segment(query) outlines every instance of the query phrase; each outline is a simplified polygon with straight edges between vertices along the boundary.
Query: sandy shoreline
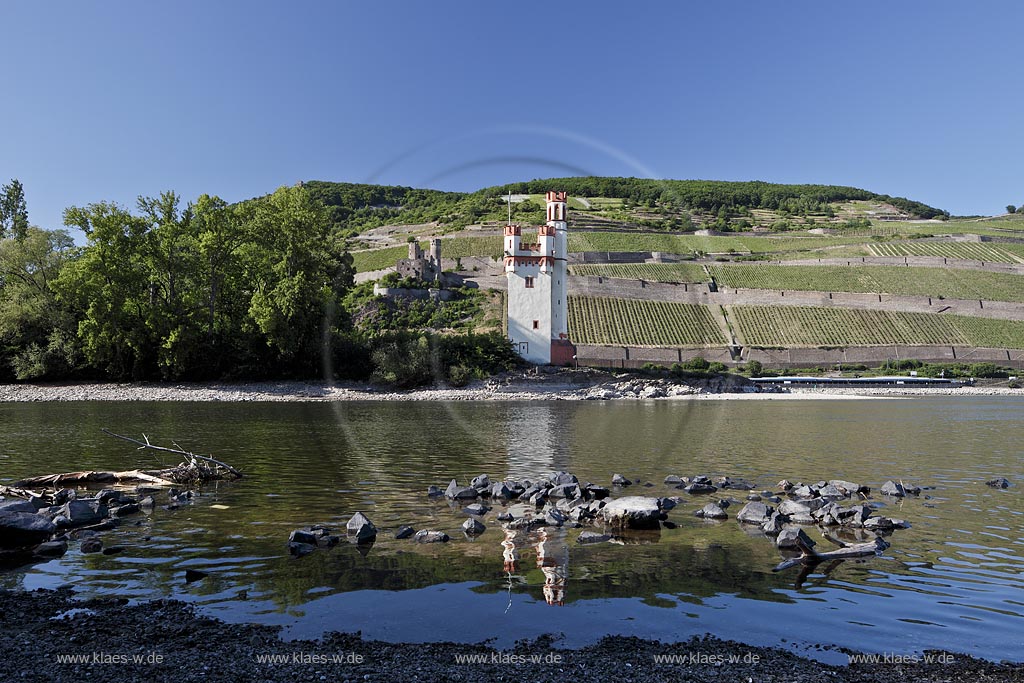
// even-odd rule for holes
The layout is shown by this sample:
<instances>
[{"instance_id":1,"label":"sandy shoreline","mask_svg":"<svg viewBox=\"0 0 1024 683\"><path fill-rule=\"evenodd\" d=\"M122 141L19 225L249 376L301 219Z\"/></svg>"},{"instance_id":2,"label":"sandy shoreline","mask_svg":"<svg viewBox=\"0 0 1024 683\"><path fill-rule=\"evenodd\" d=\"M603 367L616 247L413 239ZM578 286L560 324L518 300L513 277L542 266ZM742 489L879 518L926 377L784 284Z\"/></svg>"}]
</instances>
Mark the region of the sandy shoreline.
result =
<instances>
[{"instance_id":1,"label":"sandy shoreline","mask_svg":"<svg viewBox=\"0 0 1024 683\"><path fill-rule=\"evenodd\" d=\"M0 384L0 402L133 401L234 402L329 402L352 401L467 401L579 400L803 400L885 398L943 396L1024 396L1024 390L998 387L924 388L801 388L781 392L719 391L656 379L631 378L619 378L583 384L557 381L477 382L463 388L437 387L403 391L392 390L363 383L339 383L294 381L227 383L130 383Z\"/></svg>"}]
</instances>

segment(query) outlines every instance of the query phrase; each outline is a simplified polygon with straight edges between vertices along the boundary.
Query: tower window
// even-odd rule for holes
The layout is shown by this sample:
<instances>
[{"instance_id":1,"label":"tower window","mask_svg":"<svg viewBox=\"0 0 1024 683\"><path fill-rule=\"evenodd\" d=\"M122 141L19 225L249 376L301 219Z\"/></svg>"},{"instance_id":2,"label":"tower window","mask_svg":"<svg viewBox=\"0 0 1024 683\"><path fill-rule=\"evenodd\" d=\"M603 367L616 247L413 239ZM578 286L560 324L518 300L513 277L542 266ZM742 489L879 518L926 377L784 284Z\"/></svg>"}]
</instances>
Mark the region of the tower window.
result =
<instances>
[{"instance_id":1,"label":"tower window","mask_svg":"<svg viewBox=\"0 0 1024 683\"><path fill-rule=\"evenodd\" d=\"M525 287L528 288L533 288L534 286L534 277L530 276L526 276L528 277L525 277Z\"/></svg>"},{"instance_id":2,"label":"tower window","mask_svg":"<svg viewBox=\"0 0 1024 683\"><path fill-rule=\"evenodd\" d=\"M533 329L539 329L539 320L533 320Z\"/></svg>"}]
</instances>

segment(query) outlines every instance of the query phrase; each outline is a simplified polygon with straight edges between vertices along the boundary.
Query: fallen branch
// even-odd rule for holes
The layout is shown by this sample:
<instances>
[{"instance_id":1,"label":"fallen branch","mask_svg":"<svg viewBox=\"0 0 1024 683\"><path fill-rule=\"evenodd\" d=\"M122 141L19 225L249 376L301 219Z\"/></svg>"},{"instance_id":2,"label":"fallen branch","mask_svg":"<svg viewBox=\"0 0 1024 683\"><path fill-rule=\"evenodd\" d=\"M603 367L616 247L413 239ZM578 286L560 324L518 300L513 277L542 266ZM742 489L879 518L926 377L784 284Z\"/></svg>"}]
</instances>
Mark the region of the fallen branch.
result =
<instances>
[{"instance_id":1,"label":"fallen branch","mask_svg":"<svg viewBox=\"0 0 1024 683\"><path fill-rule=\"evenodd\" d=\"M876 537L874 541L846 546L837 550L821 553L817 553L801 539L796 539L802 555L784 561L774 568L772 572L779 572L798 565L812 566L828 560L839 560L878 555L889 547L889 543L880 537Z\"/></svg>"},{"instance_id":2,"label":"fallen branch","mask_svg":"<svg viewBox=\"0 0 1024 683\"><path fill-rule=\"evenodd\" d=\"M242 478L242 473L229 465L211 457L198 455L180 448L169 448L151 444L147 436L143 434L144 442L133 438L116 434L104 428L100 431L110 436L134 443L140 446L139 450L148 449L174 453L190 458L206 461L222 467L232 474L237 478Z\"/></svg>"},{"instance_id":3,"label":"fallen branch","mask_svg":"<svg viewBox=\"0 0 1024 683\"><path fill-rule=\"evenodd\" d=\"M69 485L86 484L122 484L144 482L160 486L173 486L180 483L160 476L160 473L172 473L174 469L151 472L136 470L115 472L93 471L88 471L54 474L27 478L15 483L18 487L33 486L41 486L55 489Z\"/></svg>"}]
</instances>

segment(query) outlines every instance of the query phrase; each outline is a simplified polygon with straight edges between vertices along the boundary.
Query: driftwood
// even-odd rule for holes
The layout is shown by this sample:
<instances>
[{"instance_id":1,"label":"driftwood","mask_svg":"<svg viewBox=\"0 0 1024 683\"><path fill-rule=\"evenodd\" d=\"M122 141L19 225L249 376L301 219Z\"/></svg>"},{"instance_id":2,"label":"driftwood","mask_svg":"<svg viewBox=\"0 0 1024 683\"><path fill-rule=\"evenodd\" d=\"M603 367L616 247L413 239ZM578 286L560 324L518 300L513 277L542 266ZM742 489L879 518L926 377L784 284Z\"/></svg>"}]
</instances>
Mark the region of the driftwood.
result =
<instances>
[{"instance_id":1,"label":"driftwood","mask_svg":"<svg viewBox=\"0 0 1024 683\"><path fill-rule=\"evenodd\" d=\"M113 433L106 429L101 429L104 433L116 438L139 444L140 450L145 449L149 449L174 453L190 458L194 461L199 460L211 463L223 468L233 475L237 478L242 478L243 475L237 470L229 465L220 461L207 456L198 455L180 448L168 448L154 445L150 443L148 437L143 433L144 442L128 437Z\"/></svg>"},{"instance_id":2,"label":"driftwood","mask_svg":"<svg viewBox=\"0 0 1024 683\"><path fill-rule=\"evenodd\" d=\"M28 478L15 483L13 487L45 487L54 489L70 485L106 484L121 485L144 483L161 486L195 485L210 481L232 478L242 478L242 473L228 464L207 456L200 456L180 448L169 448L152 444L145 434L142 441L116 434L104 429L104 433L139 445L139 449L149 449L178 454L183 457L183 462L174 467L155 470L103 471L84 471L54 474ZM9 491L14 495L18 495L13 488ZM25 494L34 494L30 490Z\"/></svg>"},{"instance_id":3,"label":"driftwood","mask_svg":"<svg viewBox=\"0 0 1024 683\"><path fill-rule=\"evenodd\" d=\"M784 561L774 568L772 572L779 572L798 565L813 566L829 560L842 560L860 557L880 555L890 544L878 536L874 541L863 543L848 545L837 550L821 553L817 553L801 539L796 539L802 555Z\"/></svg>"}]
</instances>

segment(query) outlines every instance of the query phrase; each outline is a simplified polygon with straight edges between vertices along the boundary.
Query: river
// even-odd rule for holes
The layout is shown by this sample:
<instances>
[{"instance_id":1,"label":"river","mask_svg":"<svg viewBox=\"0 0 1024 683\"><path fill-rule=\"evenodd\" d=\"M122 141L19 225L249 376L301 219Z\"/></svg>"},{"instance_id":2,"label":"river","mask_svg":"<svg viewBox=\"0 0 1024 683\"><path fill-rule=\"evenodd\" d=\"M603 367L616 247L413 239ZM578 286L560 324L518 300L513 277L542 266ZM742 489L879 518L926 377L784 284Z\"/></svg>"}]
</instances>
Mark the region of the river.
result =
<instances>
[{"instance_id":1,"label":"river","mask_svg":"<svg viewBox=\"0 0 1024 683\"><path fill-rule=\"evenodd\" d=\"M1024 615L1024 399L1004 397L754 401L205 403L156 402L0 403L0 483L58 471L157 467L167 459L102 435L102 428L214 455L247 472L244 480L207 487L187 506L138 516L104 536L105 543L126 546L120 555L80 554L74 546L64 558L0 573L0 587L29 589L71 584L80 594L178 598L226 621L282 624L285 637L317 637L327 631L360 631L368 638L402 642L491 640L499 646L553 632L561 646L580 646L612 633L675 641L706 632L755 645L781 645L825 660L838 656L829 645L878 652L918 652L931 647L1020 662ZM781 557L769 539L743 530L734 518L710 523L692 515L707 499L678 492L661 482L668 475L727 474L772 490L781 478L809 482L840 477L877 488L889 478L926 487L921 496L896 501L874 494L886 514L908 520L913 528L896 531L884 556L820 567L798 586L796 569L772 574ZM559 529L512 539L520 561L506 573L498 506L483 519L489 529L473 541L462 535L460 507L426 497L426 486L487 473L492 478L536 478L555 470L570 470L582 479L608 485L614 472L645 483L620 493L687 498L669 517L679 526L621 544L577 545L578 529ZM370 550L346 543L298 559L287 555L288 531L319 522L339 528L359 509L382 531ZM400 524L448 531L451 543L422 545L391 537ZM986 487L983 481L1002 475L1015 484L1005 491ZM201 582L185 583L188 567L209 573Z\"/></svg>"}]
</instances>

